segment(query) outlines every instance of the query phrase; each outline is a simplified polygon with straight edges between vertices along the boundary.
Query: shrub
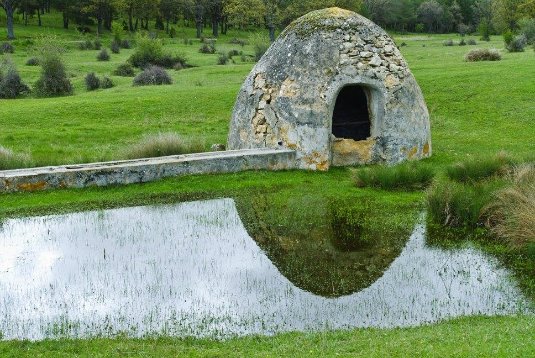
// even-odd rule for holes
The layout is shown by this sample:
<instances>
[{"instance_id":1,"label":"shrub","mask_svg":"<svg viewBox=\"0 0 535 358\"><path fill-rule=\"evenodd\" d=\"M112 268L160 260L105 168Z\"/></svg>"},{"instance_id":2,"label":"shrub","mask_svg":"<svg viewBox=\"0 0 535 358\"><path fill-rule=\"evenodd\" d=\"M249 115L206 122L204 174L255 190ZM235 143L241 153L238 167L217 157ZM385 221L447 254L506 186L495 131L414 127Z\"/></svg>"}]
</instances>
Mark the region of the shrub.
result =
<instances>
[{"instance_id":1,"label":"shrub","mask_svg":"<svg viewBox=\"0 0 535 358\"><path fill-rule=\"evenodd\" d=\"M0 45L0 54L9 53L14 53L14 48L12 44L8 42L5 42Z\"/></svg>"},{"instance_id":2,"label":"shrub","mask_svg":"<svg viewBox=\"0 0 535 358\"><path fill-rule=\"evenodd\" d=\"M22 168L31 166L32 162L30 156L25 154L14 153L13 151L2 146L0 146L0 170L5 170Z\"/></svg>"},{"instance_id":3,"label":"shrub","mask_svg":"<svg viewBox=\"0 0 535 358\"><path fill-rule=\"evenodd\" d=\"M102 49L97 56L97 60L100 61L108 61L110 60L110 56L107 50L106 49Z\"/></svg>"},{"instance_id":4,"label":"shrub","mask_svg":"<svg viewBox=\"0 0 535 358\"><path fill-rule=\"evenodd\" d=\"M128 63L123 63L118 66L113 73L115 75L125 77L132 77L135 75L133 67Z\"/></svg>"},{"instance_id":5,"label":"shrub","mask_svg":"<svg viewBox=\"0 0 535 358\"><path fill-rule=\"evenodd\" d=\"M460 43L459 41L459 46L465 46L466 44L466 43L464 39L465 38L461 39Z\"/></svg>"},{"instance_id":6,"label":"shrub","mask_svg":"<svg viewBox=\"0 0 535 358\"><path fill-rule=\"evenodd\" d=\"M258 62L270 46L270 42L265 38L260 36L256 36L254 39L254 44L255 60Z\"/></svg>"},{"instance_id":7,"label":"shrub","mask_svg":"<svg viewBox=\"0 0 535 358\"><path fill-rule=\"evenodd\" d=\"M232 38L228 43L235 44L239 45L243 47L248 44L246 40L236 38Z\"/></svg>"},{"instance_id":8,"label":"shrub","mask_svg":"<svg viewBox=\"0 0 535 358\"><path fill-rule=\"evenodd\" d=\"M520 30L521 34L525 36L527 44L535 45L535 18L530 18L532 19L522 19L520 22Z\"/></svg>"},{"instance_id":9,"label":"shrub","mask_svg":"<svg viewBox=\"0 0 535 358\"><path fill-rule=\"evenodd\" d=\"M512 184L494 194L489 205L485 207L483 213L486 218L486 226L499 237L506 240L511 246L518 247L522 247L528 244L535 245L535 165L532 163L516 167L511 176L511 180Z\"/></svg>"},{"instance_id":10,"label":"shrub","mask_svg":"<svg viewBox=\"0 0 535 358\"><path fill-rule=\"evenodd\" d=\"M89 91L92 91L97 89L100 88L100 79L96 76L94 72L87 74L85 78L86 89Z\"/></svg>"},{"instance_id":11,"label":"shrub","mask_svg":"<svg viewBox=\"0 0 535 358\"><path fill-rule=\"evenodd\" d=\"M515 36L511 31L506 31L503 35L504 40L506 49L510 52L523 52L526 45L527 45L527 41L526 36L522 35L519 35Z\"/></svg>"},{"instance_id":12,"label":"shrub","mask_svg":"<svg viewBox=\"0 0 535 358\"><path fill-rule=\"evenodd\" d=\"M476 45L477 45L477 44L476 40L472 39L469 39L467 42L468 45L473 45L471 46Z\"/></svg>"},{"instance_id":13,"label":"shrub","mask_svg":"<svg viewBox=\"0 0 535 358\"><path fill-rule=\"evenodd\" d=\"M108 89L114 87L114 83L113 83L112 79L106 76L105 76L101 79L100 83L100 87L103 89Z\"/></svg>"},{"instance_id":14,"label":"shrub","mask_svg":"<svg viewBox=\"0 0 535 358\"><path fill-rule=\"evenodd\" d=\"M479 158L457 163L446 168L446 173L449 179L459 182L474 182L494 176L506 174L510 169L513 162L506 154L499 154L491 158Z\"/></svg>"},{"instance_id":15,"label":"shrub","mask_svg":"<svg viewBox=\"0 0 535 358\"><path fill-rule=\"evenodd\" d=\"M355 172L354 178L355 182L358 187L375 187L389 190L402 189L416 190L424 188L431 184L435 174L431 168L425 165L417 165L413 163L405 163L392 167L388 167L378 166L361 169Z\"/></svg>"},{"instance_id":16,"label":"shrub","mask_svg":"<svg viewBox=\"0 0 535 358\"><path fill-rule=\"evenodd\" d=\"M467 25L462 23L458 25L458 31L461 36L465 36L467 34L471 33L472 29L470 25Z\"/></svg>"},{"instance_id":17,"label":"shrub","mask_svg":"<svg viewBox=\"0 0 535 358\"><path fill-rule=\"evenodd\" d=\"M93 48L93 43L88 39L84 41L79 43L78 46L80 50L88 50Z\"/></svg>"},{"instance_id":18,"label":"shrub","mask_svg":"<svg viewBox=\"0 0 535 358\"><path fill-rule=\"evenodd\" d=\"M408 45L404 42L403 41L400 45L400 47L404 47Z\"/></svg>"},{"instance_id":19,"label":"shrub","mask_svg":"<svg viewBox=\"0 0 535 358\"><path fill-rule=\"evenodd\" d=\"M135 77L133 82L134 86L157 85L167 85L172 83L172 79L166 71L166 70L160 67L156 66L151 66L147 68L142 72Z\"/></svg>"},{"instance_id":20,"label":"shrub","mask_svg":"<svg viewBox=\"0 0 535 358\"><path fill-rule=\"evenodd\" d=\"M214 54L216 51L215 45L212 43L203 43L199 50L200 53L209 54Z\"/></svg>"},{"instance_id":21,"label":"shrub","mask_svg":"<svg viewBox=\"0 0 535 358\"><path fill-rule=\"evenodd\" d=\"M220 53L218 59L217 64L220 65L226 65L228 63L229 59L229 58L226 54L222 53Z\"/></svg>"},{"instance_id":22,"label":"shrub","mask_svg":"<svg viewBox=\"0 0 535 358\"><path fill-rule=\"evenodd\" d=\"M480 35L480 39L483 41L490 41L490 26L489 21L485 20L480 21L480 22L478 26L478 31Z\"/></svg>"},{"instance_id":23,"label":"shrub","mask_svg":"<svg viewBox=\"0 0 535 358\"><path fill-rule=\"evenodd\" d=\"M93 46L94 50L101 50L102 46L102 44L99 39L95 40Z\"/></svg>"},{"instance_id":24,"label":"shrub","mask_svg":"<svg viewBox=\"0 0 535 358\"><path fill-rule=\"evenodd\" d=\"M470 51L465 55L465 61L471 62L484 61L497 61L501 60L501 55L497 50L493 49L474 49Z\"/></svg>"},{"instance_id":25,"label":"shrub","mask_svg":"<svg viewBox=\"0 0 535 358\"><path fill-rule=\"evenodd\" d=\"M41 66L41 75L35 85L35 89L38 96L44 96L42 97L68 95L72 94L73 88L71 83L67 76L64 65L59 53L50 49L43 52L40 60Z\"/></svg>"},{"instance_id":26,"label":"shrub","mask_svg":"<svg viewBox=\"0 0 535 358\"><path fill-rule=\"evenodd\" d=\"M175 38L177 34L177 32L176 30L173 26L169 31L169 37L171 38Z\"/></svg>"},{"instance_id":27,"label":"shrub","mask_svg":"<svg viewBox=\"0 0 535 358\"><path fill-rule=\"evenodd\" d=\"M124 156L129 159L144 158L165 156L199 152L204 151L204 143L198 140L188 140L175 133L157 133L159 134L148 135L143 138L137 143L131 146L125 151Z\"/></svg>"},{"instance_id":28,"label":"shrub","mask_svg":"<svg viewBox=\"0 0 535 358\"><path fill-rule=\"evenodd\" d=\"M5 99L13 99L18 97L28 92L29 92L29 88L22 81L14 65L8 62L4 62L0 67L0 98Z\"/></svg>"},{"instance_id":29,"label":"shrub","mask_svg":"<svg viewBox=\"0 0 535 358\"><path fill-rule=\"evenodd\" d=\"M177 63L181 63L185 67L187 66L185 58L181 56L164 53L161 41L157 39L151 39L145 36L139 36L137 42L138 44L136 50L129 59L129 62L136 67L144 68L151 65L169 68L173 68Z\"/></svg>"},{"instance_id":30,"label":"shrub","mask_svg":"<svg viewBox=\"0 0 535 358\"><path fill-rule=\"evenodd\" d=\"M494 192L499 189L502 184L498 182L462 183L446 180L442 180L434 183L429 189L427 193L427 206L429 218L431 221L444 226L461 227L465 226L472 227L478 226L482 223L481 216L483 209L489 202Z\"/></svg>"},{"instance_id":31,"label":"shrub","mask_svg":"<svg viewBox=\"0 0 535 358\"><path fill-rule=\"evenodd\" d=\"M113 41L110 46L111 51L115 54L119 54L120 52L120 43Z\"/></svg>"},{"instance_id":32,"label":"shrub","mask_svg":"<svg viewBox=\"0 0 535 358\"><path fill-rule=\"evenodd\" d=\"M121 47L124 49L129 49L131 48L131 44L129 40L125 39L121 41Z\"/></svg>"},{"instance_id":33,"label":"shrub","mask_svg":"<svg viewBox=\"0 0 535 358\"><path fill-rule=\"evenodd\" d=\"M35 57L31 57L33 58L29 58L26 62L26 66L38 66L39 64L39 59Z\"/></svg>"},{"instance_id":34,"label":"shrub","mask_svg":"<svg viewBox=\"0 0 535 358\"><path fill-rule=\"evenodd\" d=\"M443 46L453 46L454 44L453 40L449 39L450 40L446 40L443 42Z\"/></svg>"},{"instance_id":35,"label":"shrub","mask_svg":"<svg viewBox=\"0 0 535 358\"><path fill-rule=\"evenodd\" d=\"M235 49L228 51L228 57L231 58L235 56L241 55L240 51L239 51Z\"/></svg>"}]
</instances>

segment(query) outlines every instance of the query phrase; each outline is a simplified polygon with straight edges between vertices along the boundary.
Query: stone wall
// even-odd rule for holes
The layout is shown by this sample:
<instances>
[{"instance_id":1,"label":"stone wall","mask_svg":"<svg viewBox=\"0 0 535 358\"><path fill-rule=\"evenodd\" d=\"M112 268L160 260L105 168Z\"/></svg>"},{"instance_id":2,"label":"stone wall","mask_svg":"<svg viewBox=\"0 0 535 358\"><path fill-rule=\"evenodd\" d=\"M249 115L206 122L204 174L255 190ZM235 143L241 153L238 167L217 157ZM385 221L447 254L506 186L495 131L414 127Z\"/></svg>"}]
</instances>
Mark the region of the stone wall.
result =
<instances>
[{"instance_id":1,"label":"stone wall","mask_svg":"<svg viewBox=\"0 0 535 358\"><path fill-rule=\"evenodd\" d=\"M249 170L280 170L293 169L295 162L295 152L291 150L280 150L259 149L255 150L246 150L204 153L154 158L124 161L25 169L4 171L0 171L0 192L34 191L59 188L78 188L149 182L163 178L193 174L203 174L228 173Z\"/></svg>"}]
</instances>

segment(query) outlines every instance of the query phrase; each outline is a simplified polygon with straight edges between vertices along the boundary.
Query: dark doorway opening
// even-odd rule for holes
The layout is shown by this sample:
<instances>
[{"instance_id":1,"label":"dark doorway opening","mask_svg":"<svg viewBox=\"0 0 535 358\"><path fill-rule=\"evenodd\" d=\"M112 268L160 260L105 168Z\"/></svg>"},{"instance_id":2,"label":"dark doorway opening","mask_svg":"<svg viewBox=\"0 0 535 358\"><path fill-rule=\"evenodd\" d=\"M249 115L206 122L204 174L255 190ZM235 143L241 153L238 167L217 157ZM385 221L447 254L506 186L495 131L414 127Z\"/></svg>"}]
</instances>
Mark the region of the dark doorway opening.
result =
<instances>
[{"instance_id":1,"label":"dark doorway opening","mask_svg":"<svg viewBox=\"0 0 535 358\"><path fill-rule=\"evenodd\" d=\"M332 126L332 132L335 137L340 138L357 140L364 140L370 137L371 129L371 125L368 106L368 99L365 90L360 86L347 86L342 89L339 94L334 108Z\"/></svg>"}]
</instances>

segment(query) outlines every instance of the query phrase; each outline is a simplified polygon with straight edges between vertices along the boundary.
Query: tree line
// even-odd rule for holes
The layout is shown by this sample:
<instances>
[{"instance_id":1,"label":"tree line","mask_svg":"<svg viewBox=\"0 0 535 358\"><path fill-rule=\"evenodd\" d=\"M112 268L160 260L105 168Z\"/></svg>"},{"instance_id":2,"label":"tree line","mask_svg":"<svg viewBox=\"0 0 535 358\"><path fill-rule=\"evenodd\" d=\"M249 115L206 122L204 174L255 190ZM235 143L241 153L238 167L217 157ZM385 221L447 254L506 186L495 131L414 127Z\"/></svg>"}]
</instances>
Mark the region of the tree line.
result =
<instances>
[{"instance_id":1,"label":"tree line","mask_svg":"<svg viewBox=\"0 0 535 358\"><path fill-rule=\"evenodd\" d=\"M27 23L29 17L37 16L41 26L41 16L54 10L62 14L64 28L68 29L74 22L81 30L95 24L99 34L105 31L111 31L113 22L119 22L127 31L149 30L150 25L159 30L171 31L172 25L179 23L197 28L197 37L200 37L204 29L209 28L212 36L218 37L220 33L226 33L229 27L244 29L264 27L268 30L270 38L274 40L277 29L283 28L296 18L312 10L334 6L340 7L360 13L387 29L404 32L456 32L465 33L477 30L487 33L501 33L508 30L513 31L517 30L521 18L535 18L535 0L0 0L0 6L6 12L8 39L15 38L13 23L15 14L21 14L23 19Z\"/></svg>"}]
</instances>

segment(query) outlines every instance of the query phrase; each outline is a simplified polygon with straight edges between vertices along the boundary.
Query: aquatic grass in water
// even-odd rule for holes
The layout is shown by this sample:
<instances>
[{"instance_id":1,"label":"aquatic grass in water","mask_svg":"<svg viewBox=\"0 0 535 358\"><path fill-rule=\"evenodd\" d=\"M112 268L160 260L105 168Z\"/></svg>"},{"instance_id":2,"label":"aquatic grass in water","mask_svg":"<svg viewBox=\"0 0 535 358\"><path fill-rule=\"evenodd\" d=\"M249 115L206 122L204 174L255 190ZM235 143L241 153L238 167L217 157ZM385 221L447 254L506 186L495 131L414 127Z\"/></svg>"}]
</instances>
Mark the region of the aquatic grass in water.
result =
<instances>
[{"instance_id":1,"label":"aquatic grass in water","mask_svg":"<svg viewBox=\"0 0 535 358\"><path fill-rule=\"evenodd\" d=\"M7 220L0 225L0 331L5 339L43 339L49 337L85 337L124 334L129 336L162 335L222 338L236 335L267 334L296 330L316 330L361 327L392 327L417 325L457 316L475 314L492 315L522 312L527 304L504 270L498 267L496 261L473 249L446 251L425 246L425 228L418 224L402 253L376 282L360 292L337 298L325 298L297 288L284 277L246 232L232 200L224 199L163 206L141 207L45 217Z\"/></svg>"}]
</instances>

